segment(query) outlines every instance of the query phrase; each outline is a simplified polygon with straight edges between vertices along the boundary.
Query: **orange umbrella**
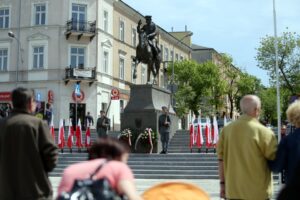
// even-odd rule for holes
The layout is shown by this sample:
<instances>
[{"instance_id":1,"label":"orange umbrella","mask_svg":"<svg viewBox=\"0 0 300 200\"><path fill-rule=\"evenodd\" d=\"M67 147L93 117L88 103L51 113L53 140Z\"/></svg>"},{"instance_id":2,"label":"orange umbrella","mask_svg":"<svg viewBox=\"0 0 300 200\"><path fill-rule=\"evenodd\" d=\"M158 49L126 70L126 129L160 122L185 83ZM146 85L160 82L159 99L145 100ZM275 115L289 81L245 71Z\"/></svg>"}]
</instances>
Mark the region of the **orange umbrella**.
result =
<instances>
[{"instance_id":1,"label":"orange umbrella","mask_svg":"<svg viewBox=\"0 0 300 200\"><path fill-rule=\"evenodd\" d=\"M200 188L194 185L188 183L180 182L165 182L167 183L162 183L154 186L145 191L142 196L144 200L208 200L210 199L207 193L205 192Z\"/></svg>"}]
</instances>

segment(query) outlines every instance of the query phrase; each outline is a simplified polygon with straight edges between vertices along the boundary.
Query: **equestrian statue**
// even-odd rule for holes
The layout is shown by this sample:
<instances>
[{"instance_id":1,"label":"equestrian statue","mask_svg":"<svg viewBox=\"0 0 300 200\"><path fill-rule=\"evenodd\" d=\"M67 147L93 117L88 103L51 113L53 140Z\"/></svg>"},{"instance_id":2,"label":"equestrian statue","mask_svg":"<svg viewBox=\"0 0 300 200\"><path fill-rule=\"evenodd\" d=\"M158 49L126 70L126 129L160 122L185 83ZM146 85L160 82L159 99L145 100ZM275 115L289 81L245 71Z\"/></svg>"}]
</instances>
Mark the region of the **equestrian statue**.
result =
<instances>
[{"instance_id":1,"label":"equestrian statue","mask_svg":"<svg viewBox=\"0 0 300 200\"><path fill-rule=\"evenodd\" d=\"M135 64L133 75L134 80L137 76L136 72L137 72L136 68L137 66L140 62L146 64L147 64L147 84L150 84L150 76L152 72L153 78L153 84L157 84L157 83L156 79L159 74L160 64L162 59L161 58L161 51L158 46L158 41L156 38L157 34L157 30L156 26L152 21L151 16L145 16L146 22L146 24L141 28L142 21L140 19L138 23L137 30L139 37L139 42L136 49L136 56L133 60Z\"/></svg>"}]
</instances>

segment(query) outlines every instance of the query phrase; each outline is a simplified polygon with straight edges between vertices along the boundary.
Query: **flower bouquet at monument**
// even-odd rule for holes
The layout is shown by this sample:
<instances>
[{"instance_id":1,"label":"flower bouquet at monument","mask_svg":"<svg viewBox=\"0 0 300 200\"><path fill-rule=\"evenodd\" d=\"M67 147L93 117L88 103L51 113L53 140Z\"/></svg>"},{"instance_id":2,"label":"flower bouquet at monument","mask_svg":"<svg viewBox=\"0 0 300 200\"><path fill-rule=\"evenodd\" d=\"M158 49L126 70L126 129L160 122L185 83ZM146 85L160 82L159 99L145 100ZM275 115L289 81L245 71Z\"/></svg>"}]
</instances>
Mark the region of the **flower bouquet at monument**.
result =
<instances>
[{"instance_id":1,"label":"flower bouquet at monument","mask_svg":"<svg viewBox=\"0 0 300 200\"><path fill-rule=\"evenodd\" d=\"M145 129L139 136L139 143L143 145L144 146L153 146L153 144L156 144L156 140L157 136L155 132L150 128L145 128Z\"/></svg>"},{"instance_id":2,"label":"flower bouquet at monument","mask_svg":"<svg viewBox=\"0 0 300 200\"><path fill-rule=\"evenodd\" d=\"M132 131L128 128L126 129L124 129L121 133L119 137L119 140L124 142L128 144L130 146L132 145L132 141L130 140L132 140L131 136L132 138Z\"/></svg>"}]
</instances>

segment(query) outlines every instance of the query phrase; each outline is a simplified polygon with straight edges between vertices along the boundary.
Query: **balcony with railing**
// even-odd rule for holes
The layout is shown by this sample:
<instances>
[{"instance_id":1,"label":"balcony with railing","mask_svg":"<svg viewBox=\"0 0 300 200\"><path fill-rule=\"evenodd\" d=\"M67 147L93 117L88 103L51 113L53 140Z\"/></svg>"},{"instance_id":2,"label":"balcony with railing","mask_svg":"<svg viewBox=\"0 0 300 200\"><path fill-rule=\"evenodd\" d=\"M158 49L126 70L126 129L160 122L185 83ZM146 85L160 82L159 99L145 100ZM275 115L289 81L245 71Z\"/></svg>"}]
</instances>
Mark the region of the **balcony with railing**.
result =
<instances>
[{"instance_id":1,"label":"balcony with railing","mask_svg":"<svg viewBox=\"0 0 300 200\"><path fill-rule=\"evenodd\" d=\"M83 21L79 21L71 19L72 20L67 21L66 28L66 33L65 33L67 41L70 37L70 36L74 36L77 37L77 40L81 40L80 39L85 37L89 38L90 42L95 36L96 34L96 21L92 22Z\"/></svg>"},{"instance_id":2,"label":"balcony with railing","mask_svg":"<svg viewBox=\"0 0 300 200\"><path fill-rule=\"evenodd\" d=\"M96 67L92 68L87 68L79 67L77 68L69 67L65 69L65 78L64 80L66 85L70 82L87 82L89 85L90 87L96 80Z\"/></svg>"}]
</instances>

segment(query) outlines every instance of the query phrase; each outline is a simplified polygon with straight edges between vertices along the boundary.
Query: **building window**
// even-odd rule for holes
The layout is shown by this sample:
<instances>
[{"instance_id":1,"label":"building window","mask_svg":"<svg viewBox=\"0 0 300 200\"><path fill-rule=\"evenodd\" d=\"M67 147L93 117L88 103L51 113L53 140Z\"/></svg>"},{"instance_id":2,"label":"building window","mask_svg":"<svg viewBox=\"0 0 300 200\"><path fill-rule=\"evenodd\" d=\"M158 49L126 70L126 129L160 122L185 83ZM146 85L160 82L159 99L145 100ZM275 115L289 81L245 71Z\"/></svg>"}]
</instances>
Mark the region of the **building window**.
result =
<instances>
[{"instance_id":1,"label":"building window","mask_svg":"<svg viewBox=\"0 0 300 200\"><path fill-rule=\"evenodd\" d=\"M35 11L35 25L45 25L46 23L46 5L44 4L36 4L34 5Z\"/></svg>"},{"instance_id":2,"label":"building window","mask_svg":"<svg viewBox=\"0 0 300 200\"><path fill-rule=\"evenodd\" d=\"M125 31L125 26L124 21L120 21L120 38L118 38L122 41L124 41L125 35L124 37Z\"/></svg>"},{"instance_id":3,"label":"building window","mask_svg":"<svg viewBox=\"0 0 300 200\"><path fill-rule=\"evenodd\" d=\"M0 71L5 71L7 70L8 60L8 49L0 49Z\"/></svg>"},{"instance_id":4,"label":"building window","mask_svg":"<svg viewBox=\"0 0 300 200\"><path fill-rule=\"evenodd\" d=\"M164 49L163 45L160 45L161 54L161 58L163 58L164 54Z\"/></svg>"},{"instance_id":5,"label":"building window","mask_svg":"<svg viewBox=\"0 0 300 200\"><path fill-rule=\"evenodd\" d=\"M131 81L132 83L136 83L136 79L133 78L133 75L135 67L135 62L132 62L131 67Z\"/></svg>"},{"instance_id":6,"label":"building window","mask_svg":"<svg viewBox=\"0 0 300 200\"><path fill-rule=\"evenodd\" d=\"M182 60L183 62L184 58L181 54L180 59L181 62Z\"/></svg>"},{"instance_id":7,"label":"building window","mask_svg":"<svg viewBox=\"0 0 300 200\"><path fill-rule=\"evenodd\" d=\"M103 54L103 71L104 73L108 73L108 67L109 53L106 51L104 51Z\"/></svg>"},{"instance_id":8,"label":"building window","mask_svg":"<svg viewBox=\"0 0 300 200\"><path fill-rule=\"evenodd\" d=\"M33 47L33 69L40 69L44 68L44 46L35 46L37 47Z\"/></svg>"},{"instance_id":9,"label":"building window","mask_svg":"<svg viewBox=\"0 0 300 200\"><path fill-rule=\"evenodd\" d=\"M177 52L175 55L175 60L178 61L179 56Z\"/></svg>"},{"instance_id":10,"label":"building window","mask_svg":"<svg viewBox=\"0 0 300 200\"><path fill-rule=\"evenodd\" d=\"M136 29L134 28L132 28L132 46L136 47L137 33Z\"/></svg>"},{"instance_id":11,"label":"building window","mask_svg":"<svg viewBox=\"0 0 300 200\"><path fill-rule=\"evenodd\" d=\"M104 10L103 15L103 30L106 32L108 32L108 12Z\"/></svg>"},{"instance_id":12,"label":"building window","mask_svg":"<svg viewBox=\"0 0 300 200\"><path fill-rule=\"evenodd\" d=\"M7 8L0 8L0 28L8 28L9 26L9 9Z\"/></svg>"},{"instance_id":13,"label":"building window","mask_svg":"<svg viewBox=\"0 0 300 200\"><path fill-rule=\"evenodd\" d=\"M124 70L125 66L125 63L124 58L120 58L119 61L119 78L123 80L124 80L124 76L125 68Z\"/></svg>"},{"instance_id":14,"label":"building window","mask_svg":"<svg viewBox=\"0 0 300 200\"><path fill-rule=\"evenodd\" d=\"M70 63L70 67L75 68L84 68L85 62L85 48L81 47L71 47L71 53L70 58L71 62Z\"/></svg>"},{"instance_id":15,"label":"building window","mask_svg":"<svg viewBox=\"0 0 300 200\"><path fill-rule=\"evenodd\" d=\"M165 48L165 61L168 61L169 57L169 52L168 48Z\"/></svg>"},{"instance_id":16,"label":"building window","mask_svg":"<svg viewBox=\"0 0 300 200\"><path fill-rule=\"evenodd\" d=\"M80 4L72 4L72 26L73 30L85 31L86 19L86 5Z\"/></svg>"},{"instance_id":17,"label":"building window","mask_svg":"<svg viewBox=\"0 0 300 200\"><path fill-rule=\"evenodd\" d=\"M174 52L172 51L170 51L170 60L173 61L174 57Z\"/></svg>"}]
</instances>

